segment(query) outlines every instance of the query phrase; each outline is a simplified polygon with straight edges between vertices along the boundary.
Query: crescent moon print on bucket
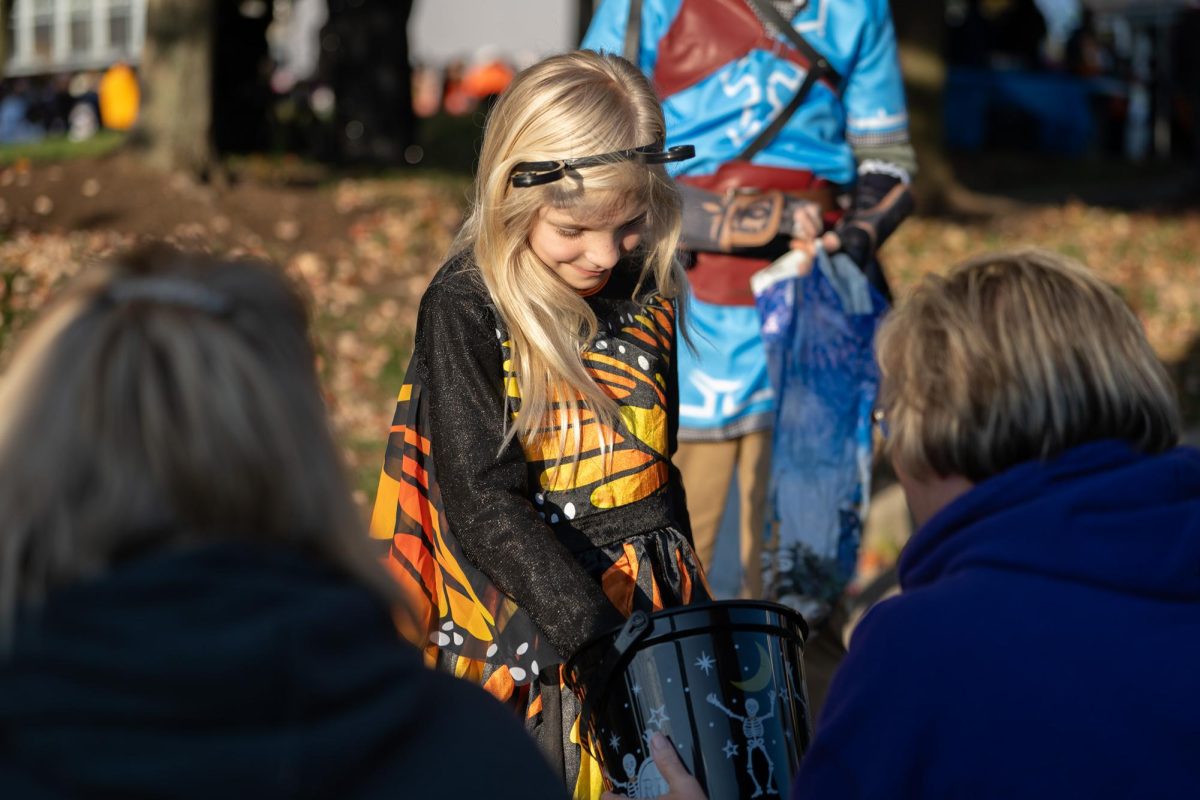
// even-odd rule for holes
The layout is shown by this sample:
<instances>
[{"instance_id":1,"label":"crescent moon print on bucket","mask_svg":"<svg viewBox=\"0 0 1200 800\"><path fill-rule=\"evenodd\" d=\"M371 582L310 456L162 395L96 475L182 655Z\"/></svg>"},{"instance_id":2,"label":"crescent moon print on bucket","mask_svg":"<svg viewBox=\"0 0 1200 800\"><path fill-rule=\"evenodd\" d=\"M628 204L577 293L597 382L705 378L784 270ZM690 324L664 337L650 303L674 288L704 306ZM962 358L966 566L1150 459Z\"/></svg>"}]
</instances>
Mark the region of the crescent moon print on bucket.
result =
<instances>
[{"instance_id":1,"label":"crescent moon print on bucket","mask_svg":"<svg viewBox=\"0 0 1200 800\"><path fill-rule=\"evenodd\" d=\"M581 696L581 739L602 765L607 786L638 800L668 793L645 742L656 731L668 736L685 767L712 798L777 798L787 794L811 735L803 668L803 647L808 628L797 613L779 604L739 600L696 604L632 618L622 627L589 642L568 662L567 672Z\"/></svg>"},{"instance_id":2,"label":"crescent moon print on bucket","mask_svg":"<svg viewBox=\"0 0 1200 800\"><path fill-rule=\"evenodd\" d=\"M730 685L748 692L759 692L766 688L773 678L768 652L764 649L762 645L758 643L757 648L760 660L757 672L750 678L743 681L730 681Z\"/></svg>"}]
</instances>

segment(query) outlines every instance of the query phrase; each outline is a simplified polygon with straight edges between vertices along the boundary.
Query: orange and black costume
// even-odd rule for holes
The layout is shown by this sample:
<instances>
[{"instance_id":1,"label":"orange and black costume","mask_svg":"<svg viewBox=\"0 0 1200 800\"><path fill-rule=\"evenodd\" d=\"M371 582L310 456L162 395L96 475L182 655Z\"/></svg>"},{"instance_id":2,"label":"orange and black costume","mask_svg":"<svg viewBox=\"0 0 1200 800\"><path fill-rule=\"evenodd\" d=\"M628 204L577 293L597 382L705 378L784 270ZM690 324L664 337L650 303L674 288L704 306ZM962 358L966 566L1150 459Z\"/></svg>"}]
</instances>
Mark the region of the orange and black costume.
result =
<instances>
[{"instance_id":1,"label":"orange and black costume","mask_svg":"<svg viewBox=\"0 0 1200 800\"><path fill-rule=\"evenodd\" d=\"M622 261L602 290L585 298L599 319L599 333L582 354L584 364L603 390L619 404L619 415L609 428L584 408L578 448L572 435L560 437L561 411L552 406L536 443L504 442L505 425L521 403L507 336L475 263L461 255L439 270L421 302L413 357L399 395L371 525L373 537L392 540L387 563L417 612L418 624L409 634L436 666L478 683L525 714L527 725L578 796L589 796L600 786L596 766L577 748L577 702L561 683L559 665L587 640L621 624L634 609L654 610L710 598L693 551L681 481L671 462L677 423L675 306L646 285L635 299L639 267ZM602 438L613 442L610 451L601 450Z\"/></svg>"}]
</instances>

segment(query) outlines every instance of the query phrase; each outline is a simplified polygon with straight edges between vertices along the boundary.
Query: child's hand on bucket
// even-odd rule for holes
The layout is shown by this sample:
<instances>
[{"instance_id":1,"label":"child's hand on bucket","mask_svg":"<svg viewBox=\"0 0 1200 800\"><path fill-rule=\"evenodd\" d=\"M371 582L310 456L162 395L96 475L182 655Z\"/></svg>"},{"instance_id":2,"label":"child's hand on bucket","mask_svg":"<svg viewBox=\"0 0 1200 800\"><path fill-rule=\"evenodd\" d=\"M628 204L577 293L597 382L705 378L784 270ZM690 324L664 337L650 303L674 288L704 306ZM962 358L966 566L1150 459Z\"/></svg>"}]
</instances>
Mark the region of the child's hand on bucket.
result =
<instances>
[{"instance_id":1,"label":"child's hand on bucket","mask_svg":"<svg viewBox=\"0 0 1200 800\"><path fill-rule=\"evenodd\" d=\"M700 784L686 769L668 738L660 733L655 733L650 740L651 754L660 773L670 788L669 793L661 796L662 800L708 800ZM602 795L601 800L631 800L626 796L607 792Z\"/></svg>"}]
</instances>

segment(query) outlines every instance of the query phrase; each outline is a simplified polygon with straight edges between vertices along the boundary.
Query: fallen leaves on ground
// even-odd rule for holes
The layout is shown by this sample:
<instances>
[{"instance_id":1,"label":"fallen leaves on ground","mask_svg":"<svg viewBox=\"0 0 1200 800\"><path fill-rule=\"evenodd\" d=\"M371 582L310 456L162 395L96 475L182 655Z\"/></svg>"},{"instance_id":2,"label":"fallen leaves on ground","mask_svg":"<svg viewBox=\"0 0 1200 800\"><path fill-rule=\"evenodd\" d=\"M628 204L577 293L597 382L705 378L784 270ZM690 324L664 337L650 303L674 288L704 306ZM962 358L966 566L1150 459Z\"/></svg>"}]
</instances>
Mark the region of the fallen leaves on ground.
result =
<instances>
[{"instance_id":1,"label":"fallen leaves on ground","mask_svg":"<svg viewBox=\"0 0 1200 800\"><path fill-rule=\"evenodd\" d=\"M1200 258L1200 211L1165 215L1148 212L1132 213L1070 203L1060 206L1043 207L981 223L968 224L920 218L907 221L883 251L887 270L900 297L925 272L941 272L967 258L1001 248L1040 246L1075 258L1091 266L1102 278L1119 289L1141 319L1158 355L1168 362L1179 362L1200 345Z\"/></svg>"},{"instance_id":2,"label":"fallen leaves on ground","mask_svg":"<svg viewBox=\"0 0 1200 800\"><path fill-rule=\"evenodd\" d=\"M281 242L292 240L307 223L281 208L276 226L261 235L246 234L226 250L280 259L311 299L320 369L336 430L344 446L359 500L365 503L374 488L395 398L409 355L420 295L447 253L463 214L464 184L416 177L381 180L344 180L329 188L331 213L346 217L345 234L321 245L278 255ZM1038 245L1084 260L1122 291L1142 320L1158 353L1169 362L1200 361L1200 261L1200 212L1166 215L1120 212L1074 204L1037 208L979 224L920 218L908 221L884 250L884 260L900 297L926 272L940 272L967 257L997 248ZM69 275L134 243L136 237L119 231L120 219L111 230L33 233L19 229L0 239L0 365L6 360L15 336ZM177 226L175 237L193 244L231 230L230 216L215 208L211 216ZM14 183L21 177L10 173L0 177Z\"/></svg>"}]
</instances>

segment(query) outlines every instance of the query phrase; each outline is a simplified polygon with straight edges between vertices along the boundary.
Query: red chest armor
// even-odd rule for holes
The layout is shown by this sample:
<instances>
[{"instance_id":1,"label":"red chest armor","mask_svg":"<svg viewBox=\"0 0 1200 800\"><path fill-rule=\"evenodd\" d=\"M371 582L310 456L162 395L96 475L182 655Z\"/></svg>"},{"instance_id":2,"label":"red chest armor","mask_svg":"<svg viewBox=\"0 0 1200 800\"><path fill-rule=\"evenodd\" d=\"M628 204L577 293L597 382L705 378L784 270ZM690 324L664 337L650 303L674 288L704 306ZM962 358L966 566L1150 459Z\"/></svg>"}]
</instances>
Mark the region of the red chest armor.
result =
<instances>
[{"instance_id":1,"label":"red chest armor","mask_svg":"<svg viewBox=\"0 0 1200 800\"><path fill-rule=\"evenodd\" d=\"M684 0L669 30L659 42L653 81L660 98L665 99L700 82L728 64L756 50L767 51L798 66L807 72L811 67L810 60L789 44L771 35L745 0ZM721 193L738 190L778 190L817 201L827 211L833 211L833 185L808 171L756 165L744 160L733 160L722 165L715 174L704 176L681 176L679 180L704 189ZM754 305L754 298L750 288L750 276L770 263L771 258L699 252L688 275L696 296L701 301L724 305ZM837 86L822 78L823 82L836 93Z\"/></svg>"}]
</instances>

